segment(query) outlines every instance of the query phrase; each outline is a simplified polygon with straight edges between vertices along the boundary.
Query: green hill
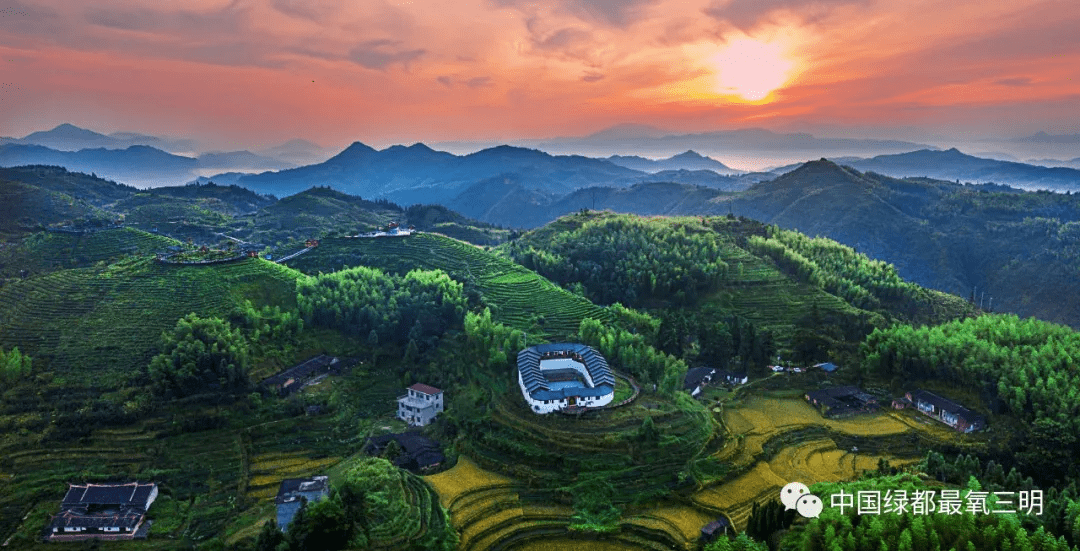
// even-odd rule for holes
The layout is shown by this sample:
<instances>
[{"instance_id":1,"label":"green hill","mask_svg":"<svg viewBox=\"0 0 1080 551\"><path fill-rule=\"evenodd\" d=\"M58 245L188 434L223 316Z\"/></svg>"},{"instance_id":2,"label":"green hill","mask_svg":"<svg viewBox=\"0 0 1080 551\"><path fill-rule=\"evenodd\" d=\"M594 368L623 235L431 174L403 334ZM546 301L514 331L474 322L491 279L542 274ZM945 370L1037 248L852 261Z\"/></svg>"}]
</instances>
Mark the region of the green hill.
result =
<instances>
[{"instance_id":1,"label":"green hill","mask_svg":"<svg viewBox=\"0 0 1080 551\"><path fill-rule=\"evenodd\" d=\"M53 192L62 193L83 200L92 205L104 208L137 192L136 188L100 178L95 175L69 171L63 167L53 166L32 165L8 168L0 168L0 180L15 181L41 188Z\"/></svg>"},{"instance_id":2,"label":"green hill","mask_svg":"<svg viewBox=\"0 0 1080 551\"><path fill-rule=\"evenodd\" d=\"M89 266L103 261L117 260L129 254L146 255L165 250L169 246L180 244L177 240L125 227L82 233L54 232L37 232L29 235L0 249L0 278L5 279L29 275L60 269Z\"/></svg>"},{"instance_id":3,"label":"green hill","mask_svg":"<svg viewBox=\"0 0 1080 551\"><path fill-rule=\"evenodd\" d=\"M37 229L41 226L76 220L88 222L97 222L112 221L115 217L85 201L64 193L53 191L25 183L0 179L0 234L16 234Z\"/></svg>"},{"instance_id":4,"label":"green hill","mask_svg":"<svg viewBox=\"0 0 1080 551\"><path fill-rule=\"evenodd\" d=\"M274 203L276 199L270 196L259 195L247 189L234 185L223 186L210 182L203 184L190 184L182 186L175 186L151 188L139 193L143 194L184 199L192 199L211 200L226 207L220 211L232 214L241 214L253 212Z\"/></svg>"},{"instance_id":5,"label":"green hill","mask_svg":"<svg viewBox=\"0 0 1080 551\"><path fill-rule=\"evenodd\" d=\"M747 219L730 217L646 219L632 215L585 212L562 218L499 248L502 252L563 286L582 285L587 295L602 304L619 301L648 310L660 318L682 317L726 323L734 316L750 321L758 334L767 330L779 350L797 348L810 331L823 336L831 344L817 347L842 349L853 355L857 342L874 327L889 325L893 320L935 323L974 313L972 308L957 297L926 290L902 281L888 264L874 262L830 240L813 240ZM702 340L706 339L711 327L702 329ZM685 333L677 338L694 339Z\"/></svg>"},{"instance_id":6,"label":"green hill","mask_svg":"<svg viewBox=\"0 0 1080 551\"><path fill-rule=\"evenodd\" d=\"M534 272L473 245L437 234L421 233L405 237L359 238L333 238L323 240L318 247L288 262L289 266L306 273L330 272L353 266L363 265L401 274L417 268L443 270L466 285L466 289L478 292L484 302L492 308L494 320L535 335L568 336L576 334L581 320L586 317L609 320L609 314L586 299L560 288Z\"/></svg>"},{"instance_id":7,"label":"green hill","mask_svg":"<svg viewBox=\"0 0 1080 551\"><path fill-rule=\"evenodd\" d=\"M810 235L828 236L874 258L889 261L906 280L968 298L974 290L993 298L993 309L1080 327L1080 302L1059 299L1080 293L1080 249L1075 238L1080 232L1080 195L1043 192L1025 192L1000 186L970 186L923 178L896 179L869 172L865 173L824 160L811 162L770 182L761 182L737 197L716 202L707 211L715 213L735 213Z\"/></svg>"},{"instance_id":8,"label":"green hill","mask_svg":"<svg viewBox=\"0 0 1080 551\"><path fill-rule=\"evenodd\" d=\"M146 257L128 259L109 266L66 269L17 281L0 288L0 346L7 348L17 346L35 359L35 365L51 372L55 378L51 384L57 387L116 387L142 370L157 350L162 332L173 327L178 319L191 312L206 316L226 316L247 298L262 304L295 305L295 271L260 259L250 259L232 263L207 266L176 266L160 264Z\"/></svg>"},{"instance_id":9,"label":"green hill","mask_svg":"<svg viewBox=\"0 0 1080 551\"><path fill-rule=\"evenodd\" d=\"M188 224L216 228L225 225L232 217L229 212L231 208L228 204L218 199L206 198L183 198L147 193L140 193L117 203L114 207L117 212L124 214L125 222L149 228L182 221Z\"/></svg>"}]
</instances>

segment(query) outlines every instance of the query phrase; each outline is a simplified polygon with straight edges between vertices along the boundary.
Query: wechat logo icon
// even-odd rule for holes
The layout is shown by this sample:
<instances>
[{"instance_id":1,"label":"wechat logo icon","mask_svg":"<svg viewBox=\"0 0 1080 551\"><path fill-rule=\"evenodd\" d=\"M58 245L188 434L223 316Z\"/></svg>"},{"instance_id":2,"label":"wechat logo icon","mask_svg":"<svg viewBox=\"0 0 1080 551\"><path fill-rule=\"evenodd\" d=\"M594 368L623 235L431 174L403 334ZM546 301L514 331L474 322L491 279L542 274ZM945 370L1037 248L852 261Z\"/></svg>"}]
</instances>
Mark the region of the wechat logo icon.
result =
<instances>
[{"instance_id":1,"label":"wechat logo icon","mask_svg":"<svg viewBox=\"0 0 1080 551\"><path fill-rule=\"evenodd\" d=\"M802 516L808 518L815 518L819 516L823 508L823 502L819 497L810 493L809 489L805 484L798 482L790 482L781 489L780 501L785 505L785 509L789 510L794 509Z\"/></svg>"}]
</instances>

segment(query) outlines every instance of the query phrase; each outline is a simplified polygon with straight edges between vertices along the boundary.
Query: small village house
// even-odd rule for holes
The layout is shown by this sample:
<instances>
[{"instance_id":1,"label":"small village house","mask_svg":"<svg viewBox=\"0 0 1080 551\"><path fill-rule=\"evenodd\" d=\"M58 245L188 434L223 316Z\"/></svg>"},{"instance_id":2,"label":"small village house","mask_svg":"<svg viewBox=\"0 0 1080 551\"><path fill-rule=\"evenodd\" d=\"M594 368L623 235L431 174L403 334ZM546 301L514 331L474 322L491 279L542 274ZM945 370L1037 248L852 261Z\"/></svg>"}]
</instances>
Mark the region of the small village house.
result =
<instances>
[{"instance_id":1,"label":"small village house","mask_svg":"<svg viewBox=\"0 0 1080 551\"><path fill-rule=\"evenodd\" d=\"M876 411L878 403L876 398L856 386L842 386L807 392L804 396L806 400L826 417L835 417Z\"/></svg>"},{"instance_id":2,"label":"small village house","mask_svg":"<svg viewBox=\"0 0 1080 551\"><path fill-rule=\"evenodd\" d=\"M307 478L286 479L282 481L275 502L277 509L277 524L280 530L285 531L305 502L314 502L326 497L329 493L328 477L324 475L319 475Z\"/></svg>"},{"instance_id":3,"label":"small village house","mask_svg":"<svg viewBox=\"0 0 1080 551\"><path fill-rule=\"evenodd\" d=\"M46 539L53 541L74 541L94 539L114 540L144 538L150 523L145 523L147 511L158 495L157 484L132 482L133 483L70 485L61 504L60 512L50 522Z\"/></svg>"},{"instance_id":4,"label":"small village house","mask_svg":"<svg viewBox=\"0 0 1080 551\"><path fill-rule=\"evenodd\" d=\"M421 427L430 424L440 412L444 411L443 390L422 383L418 383L408 387L406 395L399 396L397 400L398 406L397 417L411 425Z\"/></svg>"},{"instance_id":5,"label":"small village house","mask_svg":"<svg viewBox=\"0 0 1080 551\"><path fill-rule=\"evenodd\" d=\"M952 401L925 390L917 390L906 393L905 397L916 409L924 414L940 421L961 432L969 432L980 430L986 426L985 418Z\"/></svg>"},{"instance_id":6,"label":"small village house","mask_svg":"<svg viewBox=\"0 0 1080 551\"><path fill-rule=\"evenodd\" d=\"M400 449L400 453L396 457L390 458L395 466L417 473L426 472L439 466L446 460L439 443L423 436L417 432L410 431L403 433L393 433L370 437L364 448L365 452L373 456L382 456L390 442L396 442Z\"/></svg>"}]
</instances>

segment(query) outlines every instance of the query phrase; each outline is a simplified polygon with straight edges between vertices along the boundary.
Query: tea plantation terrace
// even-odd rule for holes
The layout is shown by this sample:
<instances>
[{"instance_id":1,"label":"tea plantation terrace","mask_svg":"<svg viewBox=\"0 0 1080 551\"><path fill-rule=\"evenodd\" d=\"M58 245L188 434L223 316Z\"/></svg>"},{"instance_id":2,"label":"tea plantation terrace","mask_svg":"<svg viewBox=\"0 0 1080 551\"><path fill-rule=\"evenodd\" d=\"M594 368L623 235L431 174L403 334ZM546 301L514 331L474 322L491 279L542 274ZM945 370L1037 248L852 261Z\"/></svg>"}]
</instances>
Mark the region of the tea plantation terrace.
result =
<instances>
[{"instance_id":1,"label":"tea plantation terrace","mask_svg":"<svg viewBox=\"0 0 1080 551\"><path fill-rule=\"evenodd\" d=\"M519 385L525 399L535 413L544 414L571 407L600 407L610 403L614 395L614 376L604 357L594 349L584 344L568 343L554 343L534 346L521 351L517 356Z\"/></svg>"}]
</instances>

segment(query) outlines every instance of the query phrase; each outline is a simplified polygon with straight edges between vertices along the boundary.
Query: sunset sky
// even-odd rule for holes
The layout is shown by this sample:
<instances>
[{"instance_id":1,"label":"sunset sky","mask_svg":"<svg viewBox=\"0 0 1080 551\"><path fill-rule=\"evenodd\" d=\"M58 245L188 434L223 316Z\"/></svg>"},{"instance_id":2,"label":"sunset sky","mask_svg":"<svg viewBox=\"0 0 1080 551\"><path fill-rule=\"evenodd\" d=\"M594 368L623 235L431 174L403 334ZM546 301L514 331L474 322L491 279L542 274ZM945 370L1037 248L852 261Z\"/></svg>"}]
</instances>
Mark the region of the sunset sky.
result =
<instances>
[{"instance_id":1,"label":"sunset sky","mask_svg":"<svg viewBox=\"0 0 1080 551\"><path fill-rule=\"evenodd\" d=\"M833 135L921 139L930 136L1015 136L1042 131L1057 134L1080 133L1080 7L1076 1L836 0L413 0L343 2L339 0L99 0L89 3L66 0L0 0L0 136L20 136L67 122L102 132L131 131L198 139L215 148L263 147L299 136L330 147L356 140L373 144L582 136L621 123L647 124L682 133L755 127Z\"/></svg>"}]
</instances>

